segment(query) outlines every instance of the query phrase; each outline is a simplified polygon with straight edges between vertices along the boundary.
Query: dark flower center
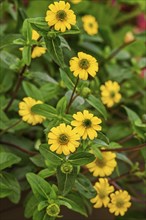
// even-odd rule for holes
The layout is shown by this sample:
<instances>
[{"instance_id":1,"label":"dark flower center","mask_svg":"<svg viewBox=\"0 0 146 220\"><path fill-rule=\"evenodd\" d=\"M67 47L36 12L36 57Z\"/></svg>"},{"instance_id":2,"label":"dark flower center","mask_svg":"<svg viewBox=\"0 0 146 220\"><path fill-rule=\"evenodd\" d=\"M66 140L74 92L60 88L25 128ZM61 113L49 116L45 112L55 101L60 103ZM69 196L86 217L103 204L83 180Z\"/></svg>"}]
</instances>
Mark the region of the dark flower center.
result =
<instances>
[{"instance_id":1,"label":"dark flower center","mask_svg":"<svg viewBox=\"0 0 146 220\"><path fill-rule=\"evenodd\" d=\"M104 190L100 190L99 195L100 198L103 199L106 197L106 194Z\"/></svg>"},{"instance_id":2,"label":"dark flower center","mask_svg":"<svg viewBox=\"0 0 146 220\"><path fill-rule=\"evenodd\" d=\"M89 23L89 27L92 28L93 27L93 23Z\"/></svg>"},{"instance_id":3,"label":"dark flower center","mask_svg":"<svg viewBox=\"0 0 146 220\"><path fill-rule=\"evenodd\" d=\"M65 134L61 134L59 137L59 143L62 144L67 144L69 141L69 139L67 135Z\"/></svg>"},{"instance_id":4,"label":"dark flower center","mask_svg":"<svg viewBox=\"0 0 146 220\"><path fill-rule=\"evenodd\" d=\"M86 70L87 69L88 69L90 65L88 60L87 59L83 59L79 61L79 67Z\"/></svg>"},{"instance_id":5,"label":"dark flower center","mask_svg":"<svg viewBox=\"0 0 146 220\"><path fill-rule=\"evenodd\" d=\"M103 159L98 159L100 158L96 159L96 162L95 162L98 167L102 168L106 165L106 161Z\"/></svg>"},{"instance_id":6,"label":"dark flower center","mask_svg":"<svg viewBox=\"0 0 146 220\"><path fill-rule=\"evenodd\" d=\"M91 121L90 119L85 119L83 122L83 126L87 128L91 127L92 122Z\"/></svg>"},{"instance_id":7,"label":"dark flower center","mask_svg":"<svg viewBox=\"0 0 146 220\"><path fill-rule=\"evenodd\" d=\"M118 201L117 199L116 205L118 208L122 208L124 204L124 201L120 199Z\"/></svg>"},{"instance_id":8,"label":"dark flower center","mask_svg":"<svg viewBox=\"0 0 146 220\"><path fill-rule=\"evenodd\" d=\"M61 21L64 21L67 16L66 12L63 10L59 10L56 15L56 18Z\"/></svg>"},{"instance_id":9,"label":"dark flower center","mask_svg":"<svg viewBox=\"0 0 146 220\"><path fill-rule=\"evenodd\" d=\"M110 97L113 98L115 97L115 92L113 91L110 92Z\"/></svg>"}]
</instances>

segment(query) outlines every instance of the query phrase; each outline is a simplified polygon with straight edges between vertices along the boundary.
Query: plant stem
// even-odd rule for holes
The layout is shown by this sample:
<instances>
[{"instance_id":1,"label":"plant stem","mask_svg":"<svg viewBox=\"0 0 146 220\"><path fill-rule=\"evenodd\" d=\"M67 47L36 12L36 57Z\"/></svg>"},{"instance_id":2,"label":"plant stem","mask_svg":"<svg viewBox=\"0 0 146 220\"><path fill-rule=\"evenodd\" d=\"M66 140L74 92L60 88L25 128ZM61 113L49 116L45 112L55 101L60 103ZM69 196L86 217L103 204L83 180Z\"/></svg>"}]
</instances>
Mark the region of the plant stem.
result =
<instances>
[{"instance_id":1,"label":"plant stem","mask_svg":"<svg viewBox=\"0 0 146 220\"><path fill-rule=\"evenodd\" d=\"M131 140L135 135L136 134L133 134L129 135L118 141L118 143L122 144L128 141L129 140Z\"/></svg>"},{"instance_id":2,"label":"plant stem","mask_svg":"<svg viewBox=\"0 0 146 220\"><path fill-rule=\"evenodd\" d=\"M24 76L23 76L28 66L25 64L19 73L15 88L14 89L13 93L12 91L12 96L5 109L4 108L5 113L8 111L16 97L19 89L21 86ZM33 45L31 51L32 52L36 45ZM41 41L39 40L43 37L40 36L37 41Z\"/></svg>"},{"instance_id":3,"label":"plant stem","mask_svg":"<svg viewBox=\"0 0 146 220\"><path fill-rule=\"evenodd\" d=\"M7 145L19 150L20 151L27 154L31 156L33 156L37 154L36 152L33 152L25 149L12 143L10 143L6 141L0 141L0 145L1 144Z\"/></svg>"},{"instance_id":4,"label":"plant stem","mask_svg":"<svg viewBox=\"0 0 146 220\"><path fill-rule=\"evenodd\" d=\"M112 59L123 49L130 44L134 42L135 42L135 38L134 40L127 43L124 43L121 45L116 49L112 52L111 53L102 63L101 61L100 67L104 66L105 63Z\"/></svg>"},{"instance_id":5,"label":"plant stem","mask_svg":"<svg viewBox=\"0 0 146 220\"><path fill-rule=\"evenodd\" d=\"M5 133L10 129L14 127L20 123L21 122L23 121L20 119L19 120L8 127L4 129L4 130L0 132L0 136L1 136Z\"/></svg>"},{"instance_id":6,"label":"plant stem","mask_svg":"<svg viewBox=\"0 0 146 220\"><path fill-rule=\"evenodd\" d=\"M142 144L138 145L139 146L124 148L126 147L122 148L117 148L111 149L107 148L109 149L99 149L103 152L106 152L110 151L115 152L126 152L133 151L137 151L144 147L146 147L146 143Z\"/></svg>"},{"instance_id":7,"label":"plant stem","mask_svg":"<svg viewBox=\"0 0 146 220\"><path fill-rule=\"evenodd\" d=\"M73 90L71 97L70 96L70 101L69 101L66 111L66 113L67 115L70 109L71 105L75 99L74 98L74 94L76 90L79 80L79 77L78 77Z\"/></svg>"}]
</instances>

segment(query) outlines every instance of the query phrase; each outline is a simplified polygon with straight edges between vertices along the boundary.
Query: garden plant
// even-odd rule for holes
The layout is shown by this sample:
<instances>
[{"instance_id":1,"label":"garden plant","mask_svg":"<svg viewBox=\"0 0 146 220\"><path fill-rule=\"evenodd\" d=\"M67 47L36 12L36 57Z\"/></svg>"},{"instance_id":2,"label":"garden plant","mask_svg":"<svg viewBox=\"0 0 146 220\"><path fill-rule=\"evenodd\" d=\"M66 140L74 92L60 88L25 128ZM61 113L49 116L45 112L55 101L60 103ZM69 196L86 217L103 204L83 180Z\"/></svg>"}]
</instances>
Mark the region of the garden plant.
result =
<instances>
[{"instance_id":1,"label":"garden plant","mask_svg":"<svg viewBox=\"0 0 146 220\"><path fill-rule=\"evenodd\" d=\"M0 118L0 198L16 204L23 200L24 211L23 215L26 219L39 220L45 220L66 219L64 208L71 210L71 216L75 212L79 214L81 219L89 219L93 211L108 210L101 220L107 220L109 215L118 220L123 219L128 220L145 219L146 195L146 146L145 142L146 136L145 74L146 68L146 34L146 20L145 16L146 4L144 0L54 0L1 0L1 7L0 53L1 75L0 99L1 101ZM96 216L92 216L92 220L97 220ZM20 220L19 216L16 220Z\"/></svg>"}]
</instances>

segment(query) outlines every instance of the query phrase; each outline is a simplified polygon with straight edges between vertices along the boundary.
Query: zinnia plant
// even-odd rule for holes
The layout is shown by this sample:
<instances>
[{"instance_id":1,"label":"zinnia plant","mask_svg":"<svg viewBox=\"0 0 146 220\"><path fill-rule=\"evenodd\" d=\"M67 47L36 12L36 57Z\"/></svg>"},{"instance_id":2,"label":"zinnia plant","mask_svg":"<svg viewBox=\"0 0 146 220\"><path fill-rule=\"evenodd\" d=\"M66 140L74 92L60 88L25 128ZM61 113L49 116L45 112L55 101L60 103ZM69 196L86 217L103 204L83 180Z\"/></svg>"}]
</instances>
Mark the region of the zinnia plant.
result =
<instances>
[{"instance_id":1,"label":"zinnia plant","mask_svg":"<svg viewBox=\"0 0 146 220\"><path fill-rule=\"evenodd\" d=\"M123 220L145 219L145 192L146 174L145 170L146 154L146 121L144 92L146 87L144 77L140 73L146 68L145 59L145 39L144 32L138 32L136 27L137 23L137 17L143 12L143 4L138 1L119 0L115 1L91 0L49 0L23 1L13 0L11 1L1 1L2 18L0 35L1 41L0 51L1 69L1 79L0 96L1 100L0 129L0 198L7 202L2 214L2 219L12 220L12 215L6 207L10 207L10 203L18 204L17 208L23 205L23 214L13 210L16 215L15 220L26 219L39 220L72 219L98 219L105 220L110 219Z\"/></svg>"}]
</instances>

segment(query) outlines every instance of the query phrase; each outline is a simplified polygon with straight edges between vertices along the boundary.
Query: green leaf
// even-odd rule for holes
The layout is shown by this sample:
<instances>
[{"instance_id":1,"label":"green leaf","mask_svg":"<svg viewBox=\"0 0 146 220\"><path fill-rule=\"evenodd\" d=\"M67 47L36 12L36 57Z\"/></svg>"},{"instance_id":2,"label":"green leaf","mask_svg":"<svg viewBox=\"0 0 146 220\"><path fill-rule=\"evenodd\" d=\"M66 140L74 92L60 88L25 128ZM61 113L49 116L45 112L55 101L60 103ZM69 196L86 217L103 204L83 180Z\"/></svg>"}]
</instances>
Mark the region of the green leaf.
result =
<instances>
[{"instance_id":1,"label":"green leaf","mask_svg":"<svg viewBox=\"0 0 146 220\"><path fill-rule=\"evenodd\" d=\"M139 117L134 111L129 108L125 106L122 107L126 110L128 117L128 118L133 126L134 125L136 120L138 122L141 123L141 119Z\"/></svg>"},{"instance_id":2,"label":"green leaf","mask_svg":"<svg viewBox=\"0 0 146 220\"><path fill-rule=\"evenodd\" d=\"M22 33L25 38L28 44L29 43L30 43L32 39L32 29L30 23L29 24L28 19L25 19L23 23L22 32Z\"/></svg>"},{"instance_id":3,"label":"green leaf","mask_svg":"<svg viewBox=\"0 0 146 220\"><path fill-rule=\"evenodd\" d=\"M14 164L16 164L20 162L21 160L21 158L12 153L6 152L1 152L0 155L0 170L2 170L6 168L10 167Z\"/></svg>"},{"instance_id":4,"label":"green leaf","mask_svg":"<svg viewBox=\"0 0 146 220\"><path fill-rule=\"evenodd\" d=\"M46 181L41 177L33 173L28 173L27 172L26 177L32 189L33 193L38 200L41 201L45 199L49 199L49 195L52 189L52 188L48 182Z\"/></svg>"},{"instance_id":5,"label":"green leaf","mask_svg":"<svg viewBox=\"0 0 146 220\"><path fill-rule=\"evenodd\" d=\"M48 166L50 167L42 170L38 173L40 177L41 176L43 178L47 178L55 174L56 173L56 169L53 167Z\"/></svg>"},{"instance_id":6,"label":"green leaf","mask_svg":"<svg viewBox=\"0 0 146 220\"><path fill-rule=\"evenodd\" d=\"M62 79L66 87L71 90L74 88L74 84L71 80L67 74L64 70L60 68L59 70L61 75L61 79Z\"/></svg>"},{"instance_id":7,"label":"green leaf","mask_svg":"<svg viewBox=\"0 0 146 220\"><path fill-rule=\"evenodd\" d=\"M102 159L102 157L103 159L102 154L100 150L97 145L92 145L91 148L95 156L99 158L100 159Z\"/></svg>"},{"instance_id":8,"label":"green leaf","mask_svg":"<svg viewBox=\"0 0 146 220\"><path fill-rule=\"evenodd\" d=\"M81 174L79 174L77 179L76 180L76 184L75 182L76 187L80 194L87 198L88 199L90 199L96 196L96 192L92 185L92 184L88 178Z\"/></svg>"},{"instance_id":9,"label":"green leaf","mask_svg":"<svg viewBox=\"0 0 146 220\"><path fill-rule=\"evenodd\" d=\"M61 203L69 209L70 209L78 213L79 213L84 216L87 217L87 212L84 205L83 206L82 197L81 199L80 195L78 195L74 193L75 194L70 194L65 197L61 197L60 202Z\"/></svg>"},{"instance_id":10,"label":"green leaf","mask_svg":"<svg viewBox=\"0 0 146 220\"><path fill-rule=\"evenodd\" d=\"M31 109L33 113L34 112L35 113L43 116L50 120L56 118L58 118L58 116L55 108L49 105L45 104L38 104L34 105Z\"/></svg>"},{"instance_id":11,"label":"green leaf","mask_svg":"<svg viewBox=\"0 0 146 220\"><path fill-rule=\"evenodd\" d=\"M14 203L18 203L20 199L20 186L16 178L11 174L4 172L3 171L0 175L0 198L4 198L4 197L8 196L9 200ZM10 193L7 193L7 189L8 191Z\"/></svg>"},{"instance_id":12,"label":"green leaf","mask_svg":"<svg viewBox=\"0 0 146 220\"><path fill-rule=\"evenodd\" d=\"M45 144L43 144L39 147L41 148L39 149L41 154L42 154L47 161L48 159L50 163L56 165L60 165L61 164L63 159L53 152L49 150L49 145Z\"/></svg>"},{"instance_id":13,"label":"green leaf","mask_svg":"<svg viewBox=\"0 0 146 220\"><path fill-rule=\"evenodd\" d=\"M127 163L131 166L133 166L133 164L131 160L125 155L121 153L116 153L116 158L126 163Z\"/></svg>"},{"instance_id":14,"label":"green leaf","mask_svg":"<svg viewBox=\"0 0 146 220\"><path fill-rule=\"evenodd\" d=\"M77 174L77 167L73 167L73 169L71 173L67 174L63 173L60 168L59 166L57 170L57 175L58 187L60 192L63 196L67 194L69 194L67 193L71 190L75 183L75 181Z\"/></svg>"},{"instance_id":15,"label":"green leaf","mask_svg":"<svg viewBox=\"0 0 146 220\"><path fill-rule=\"evenodd\" d=\"M61 98L57 104L56 109L59 115L61 115L65 113L66 108L67 104L67 100L65 96Z\"/></svg>"},{"instance_id":16,"label":"green leaf","mask_svg":"<svg viewBox=\"0 0 146 220\"><path fill-rule=\"evenodd\" d=\"M39 211L36 209L33 214L33 220L44 220L44 216L45 214L46 216L45 211Z\"/></svg>"},{"instance_id":17,"label":"green leaf","mask_svg":"<svg viewBox=\"0 0 146 220\"><path fill-rule=\"evenodd\" d=\"M7 64L5 65L9 67L9 68L15 63L20 60L19 59L19 58L12 54L4 50L2 50L0 54L0 58L1 64L2 66L2 63Z\"/></svg>"},{"instance_id":18,"label":"green leaf","mask_svg":"<svg viewBox=\"0 0 146 220\"><path fill-rule=\"evenodd\" d=\"M27 197L27 201L25 206L24 215L26 218L31 218L33 214L33 213L37 208L37 202L38 202L34 195L31 195L31 197L30 195L28 199Z\"/></svg>"},{"instance_id":19,"label":"green leaf","mask_svg":"<svg viewBox=\"0 0 146 220\"><path fill-rule=\"evenodd\" d=\"M107 118L107 112L104 106L100 100L94 96L93 95L89 95L87 99L86 100L89 104L95 108L106 120Z\"/></svg>"},{"instance_id":20,"label":"green leaf","mask_svg":"<svg viewBox=\"0 0 146 220\"><path fill-rule=\"evenodd\" d=\"M65 64L64 63L64 59L62 50L61 46L61 42L59 37L54 37L56 38L45 38L46 45L48 49L48 51L52 52L50 54L54 62L58 64L60 67L64 68Z\"/></svg>"},{"instance_id":21,"label":"green leaf","mask_svg":"<svg viewBox=\"0 0 146 220\"><path fill-rule=\"evenodd\" d=\"M19 34L5 34L5 37L2 36L4 35L0 36L0 49L4 48L5 47L11 47L9 46L13 45L13 41L21 37L21 35Z\"/></svg>"},{"instance_id":22,"label":"green leaf","mask_svg":"<svg viewBox=\"0 0 146 220\"><path fill-rule=\"evenodd\" d=\"M35 165L39 167L43 167L44 168L45 167L44 158L43 159L42 155L38 154L32 157L30 157L30 159Z\"/></svg>"},{"instance_id":23,"label":"green leaf","mask_svg":"<svg viewBox=\"0 0 146 220\"><path fill-rule=\"evenodd\" d=\"M72 27L70 30L66 30L65 32L60 33L60 35L69 35L80 34L80 28L79 30L78 26L75 25L73 26Z\"/></svg>"},{"instance_id":24,"label":"green leaf","mask_svg":"<svg viewBox=\"0 0 146 220\"><path fill-rule=\"evenodd\" d=\"M23 85L23 88L27 96L30 97L34 98L34 99L43 101L43 99L42 95L40 91L40 89L39 89L33 84L29 82L25 81L24 81L22 85Z\"/></svg>"},{"instance_id":25,"label":"green leaf","mask_svg":"<svg viewBox=\"0 0 146 220\"><path fill-rule=\"evenodd\" d=\"M44 18L45 17L36 17L34 18L29 18L28 20L34 30L35 29L40 35L44 36L47 36L48 32L50 29L50 28Z\"/></svg>"},{"instance_id":26,"label":"green leaf","mask_svg":"<svg viewBox=\"0 0 146 220\"><path fill-rule=\"evenodd\" d=\"M31 61L31 46L24 46L22 51L22 55L24 63L28 66L30 65Z\"/></svg>"},{"instance_id":27,"label":"green leaf","mask_svg":"<svg viewBox=\"0 0 146 220\"><path fill-rule=\"evenodd\" d=\"M38 205L38 211L40 211L44 209L44 208L48 206L48 201L46 199L45 201L41 201Z\"/></svg>"},{"instance_id":28,"label":"green leaf","mask_svg":"<svg viewBox=\"0 0 146 220\"><path fill-rule=\"evenodd\" d=\"M81 166L89 163L93 161L94 159L95 161L95 158L93 154L86 152L81 152L73 154L69 157L69 162L70 160L71 164L75 165L79 165Z\"/></svg>"}]
</instances>

